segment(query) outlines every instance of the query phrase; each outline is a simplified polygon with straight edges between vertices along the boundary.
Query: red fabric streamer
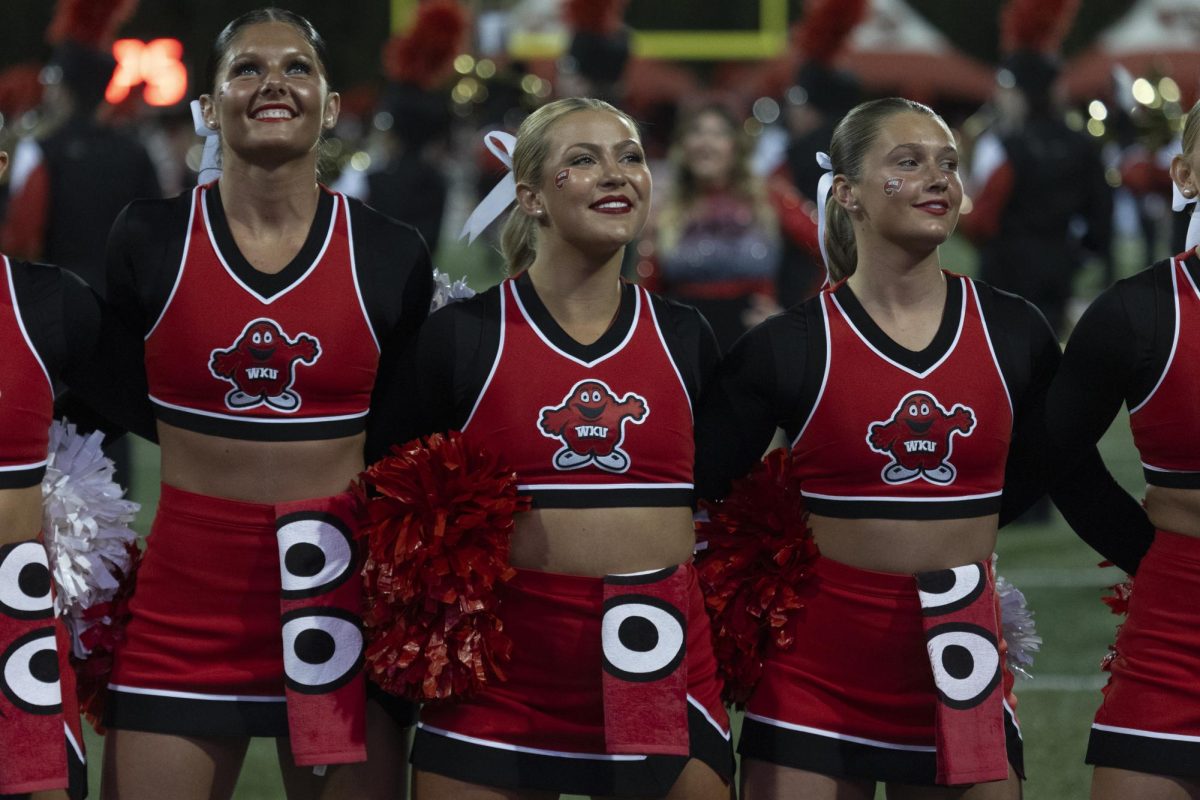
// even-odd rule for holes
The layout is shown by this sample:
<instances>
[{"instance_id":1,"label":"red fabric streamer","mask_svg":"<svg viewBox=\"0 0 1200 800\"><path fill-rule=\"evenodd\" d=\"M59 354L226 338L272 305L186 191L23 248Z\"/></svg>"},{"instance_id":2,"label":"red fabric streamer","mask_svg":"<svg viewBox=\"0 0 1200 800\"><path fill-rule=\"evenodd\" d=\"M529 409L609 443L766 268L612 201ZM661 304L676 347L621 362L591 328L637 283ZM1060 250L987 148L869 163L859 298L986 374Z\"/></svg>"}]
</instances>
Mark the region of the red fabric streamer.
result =
<instances>
[{"instance_id":1,"label":"red fabric streamer","mask_svg":"<svg viewBox=\"0 0 1200 800\"><path fill-rule=\"evenodd\" d=\"M367 674L385 691L423 702L468 696L494 679L505 680L503 665L510 660L512 644L498 616L497 587L517 574L508 561L509 539L514 527L514 515L531 507L528 497L518 495L516 475L494 455L469 444L459 432L408 442L366 470L360 477L359 489L368 495L366 518L357 535L368 543L364 574L367 609L365 617Z\"/></svg>"},{"instance_id":2,"label":"red fabric streamer","mask_svg":"<svg viewBox=\"0 0 1200 800\"><path fill-rule=\"evenodd\" d=\"M824 64L831 64L855 27L865 18L869 5L868 0L806 0L804 17L793 27L792 42L803 54L806 59Z\"/></svg>"},{"instance_id":3,"label":"red fabric streamer","mask_svg":"<svg viewBox=\"0 0 1200 800\"><path fill-rule=\"evenodd\" d=\"M1134 577L1129 575L1122 582L1111 585L1108 589L1109 594L1101 598L1113 614L1120 616L1127 616L1129 611L1129 605L1134 583ZM1110 671L1112 662L1116 659L1118 652L1114 644L1108 644L1108 649L1101 660L1100 667L1102 671ZM1100 567L1116 566L1110 561L1104 561L1099 563ZM1116 630L1120 630L1119 624Z\"/></svg>"},{"instance_id":4,"label":"red fabric streamer","mask_svg":"<svg viewBox=\"0 0 1200 800\"><path fill-rule=\"evenodd\" d=\"M723 503L705 504L710 519L697 525L697 539L707 540L707 548L698 554L696 567L714 632L714 649L726 701L743 706L761 676L764 653L769 643L784 651L794 644L786 625L791 615L805 605L797 589L808 576L818 551L810 530L789 452L780 448L770 453L747 477L734 483L731 493Z\"/></svg>"},{"instance_id":5,"label":"red fabric streamer","mask_svg":"<svg viewBox=\"0 0 1200 800\"><path fill-rule=\"evenodd\" d=\"M106 733L102 723L108 692L108 683L113 664L113 654L117 646L124 638L124 630L130 618L129 604L136 588L136 576L143 552L134 544L126 546L131 559L129 572L119 577L120 585L111 601L94 605L85 610L84 619L96 621L80 635L80 642L91 651L86 659L78 659L73 653L70 660L75 673L80 711L99 735Z\"/></svg>"},{"instance_id":6,"label":"red fabric streamer","mask_svg":"<svg viewBox=\"0 0 1200 800\"><path fill-rule=\"evenodd\" d=\"M568 27L575 31L585 31L605 36L616 33L622 26L624 12L629 0L566 0L562 6L562 16Z\"/></svg>"},{"instance_id":7,"label":"red fabric streamer","mask_svg":"<svg viewBox=\"0 0 1200 800\"><path fill-rule=\"evenodd\" d=\"M46 38L48 43L55 44L67 40L98 49L104 49L111 43L116 31L133 13L137 5L137 0L59 0L54 17L47 31Z\"/></svg>"},{"instance_id":8,"label":"red fabric streamer","mask_svg":"<svg viewBox=\"0 0 1200 800\"><path fill-rule=\"evenodd\" d=\"M1030 50L1053 54L1057 52L1072 24L1079 6L1079 0L1011 0L1001 13L1001 42L1003 51Z\"/></svg>"},{"instance_id":9,"label":"red fabric streamer","mask_svg":"<svg viewBox=\"0 0 1200 800\"><path fill-rule=\"evenodd\" d=\"M433 88L445 75L459 52L468 22L467 12L456 0L433 0L420 4L414 24L405 35L392 37L385 43L382 55L383 71L390 80L415 84L426 89Z\"/></svg>"}]
</instances>

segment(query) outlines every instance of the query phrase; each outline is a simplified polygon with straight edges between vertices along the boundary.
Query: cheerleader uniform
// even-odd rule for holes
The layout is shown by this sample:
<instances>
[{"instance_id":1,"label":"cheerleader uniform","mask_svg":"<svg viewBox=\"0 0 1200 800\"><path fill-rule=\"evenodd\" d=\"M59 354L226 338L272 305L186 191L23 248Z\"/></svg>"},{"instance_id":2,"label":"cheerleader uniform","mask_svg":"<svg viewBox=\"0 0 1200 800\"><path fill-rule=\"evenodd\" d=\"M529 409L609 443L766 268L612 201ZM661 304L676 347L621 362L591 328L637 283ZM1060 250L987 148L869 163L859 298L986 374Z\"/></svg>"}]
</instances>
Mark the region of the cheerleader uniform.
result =
<instances>
[{"instance_id":1,"label":"cheerleader uniform","mask_svg":"<svg viewBox=\"0 0 1200 800\"><path fill-rule=\"evenodd\" d=\"M67 658L71 645L64 626L54 617L49 568L40 538L0 545L0 747L0 796L64 788L73 799L86 796L86 771L74 677ZM74 369L90 357L100 326L99 302L79 279L54 267L13 261L0 255L0 491L38 486L42 482L47 462L55 377L70 377Z\"/></svg>"},{"instance_id":2,"label":"cheerleader uniform","mask_svg":"<svg viewBox=\"0 0 1200 800\"><path fill-rule=\"evenodd\" d=\"M1038 456L1045 445L1040 402L1058 359L1057 343L1041 315L1025 301L953 273L945 273L947 292L941 322L930 344L920 352L905 350L885 335L844 282L757 327L729 354L699 416L697 482L702 496L719 497L727 492L730 479L749 470L778 424L787 433L806 508L819 515L852 519L947 520L999 514L1002 523L1016 516L1045 491L1050 479ZM768 650L762 678L749 700L739 751L744 757L839 777L913 784L941 783L937 721L947 688L933 677L940 652L928 646L915 577L860 569L819 557L803 593L805 605L789 622L795 643L787 652ZM960 688L977 685L962 702L993 702L994 746L1006 748L1007 760L1019 775L1024 770L1011 676L1003 666L1003 643L994 640L991 661L977 658L952 670ZM987 564L963 567L990 593L994 578ZM954 784L1003 778L1002 758L998 776L957 775ZM1069 520L1089 513L1082 502L1066 503ZM1119 506L1108 511L1128 520L1138 509ZM998 609L984 609L994 631L999 628ZM1112 480L1091 470L1091 480Z\"/></svg>"},{"instance_id":3,"label":"cheerleader uniform","mask_svg":"<svg viewBox=\"0 0 1200 800\"><path fill-rule=\"evenodd\" d=\"M173 199L132 203L114 225L109 254L109 300L128 328L143 334L140 370L154 418L178 428L215 436L267 442L331 439L354 435L369 427L373 394L426 314L432 290L431 270L423 243L410 227L385 218L358 202L322 188L313 224L297 256L276 275L256 271L235 247L215 182ZM125 638L116 653L105 722L111 727L186 735L287 735L280 611L281 577L273 505L202 496L165 484L141 569Z\"/></svg>"},{"instance_id":4,"label":"cheerleader uniform","mask_svg":"<svg viewBox=\"0 0 1200 800\"><path fill-rule=\"evenodd\" d=\"M1049 397L1048 415L1067 446L1085 445L1099 438L1123 401L1127 404L1134 442L1140 455L1147 485L1180 489L1200 489L1200 417L1194 409L1200 385L1200 261L1190 251L1122 280L1098 297L1076 327ZM1086 761L1094 765L1196 779L1200 774L1200 690L1195 679L1200 662L1196 600L1200 595L1200 538L1159 529L1136 571L1136 590L1130 600L1129 615L1118 634L1108 682L1091 731Z\"/></svg>"},{"instance_id":5,"label":"cheerleader uniform","mask_svg":"<svg viewBox=\"0 0 1200 800\"><path fill-rule=\"evenodd\" d=\"M708 624L693 569L687 564L639 575L595 578L522 570L502 588L502 617L514 644L512 662L505 666L506 679L463 701L423 706L412 755L415 768L478 784L594 795L655 796L668 792L690 757L703 761L727 781L733 776L728 720L720 700ZM457 303L433 315L421 336L422 404L432 411L431 430L461 429L468 439L506 459L518 476L518 487L540 508L588 508L691 505L693 489L692 402L716 358L716 346L705 322L693 309L664 301L631 284L623 284L619 312L608 332L591 345L578 345L555 323L524 273L468 301ZM606 681L637 683L668 678L678 679L678 723L667 732L672 747L646 734L643 747L611 748L612 725L622 725ZM611 640L600 633L618 618L653 625L653 648L630 643L623 633ZM678 590L670 600L645 599L670 583Z\"/></svg>"}]
</instances>

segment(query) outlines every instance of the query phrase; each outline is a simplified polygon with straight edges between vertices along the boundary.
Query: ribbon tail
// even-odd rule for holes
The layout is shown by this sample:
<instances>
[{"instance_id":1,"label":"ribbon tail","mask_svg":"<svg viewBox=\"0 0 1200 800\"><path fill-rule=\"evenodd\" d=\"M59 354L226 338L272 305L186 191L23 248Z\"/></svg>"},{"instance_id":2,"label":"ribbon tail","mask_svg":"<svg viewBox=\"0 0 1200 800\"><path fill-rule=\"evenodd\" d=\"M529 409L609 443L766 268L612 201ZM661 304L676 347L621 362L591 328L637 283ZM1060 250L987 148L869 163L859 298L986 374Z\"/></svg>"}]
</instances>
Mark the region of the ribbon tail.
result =
<instances>
[{"instance_id":1,"label":"ribbon tail","mask_svg":"<svg viewBox=\"0 0 1200 800\"><path fill-rule=\"evenodd\" d=\"M1187 230L1185 241L1185 250L1191 250L1200 245L1200 214L1193 212Z\"/></svg>"},{"instance_id":2,"label":"ribbon tail","mask_svg":"<svg viewBox=\"0 0 1200 800\"><path fill-rule=\"evenodd\" d=\"M216 136L208 136L205 141L200 166L198 173L198 184L207 184L220 178L222 171L218 163L218 156L220 148L220 139Z\"/></svg>"},{"instance_id":3,"label":"ribbon tail","mask_svg":"<svg viewBox=\"0 0 1200 800\"><path fill-rule=\"evenodd\" d=\"M458 238L468 237L469 244L515 201L516 183L513 175L510 171L503 178L476 207L466 221Z\"/></svg>"},{"instance_id":4,"label":"ribbon tail","mask_svg":"<svg viewBox=\"0 0 1200 800\"><path fill-rule=\"evenodd\" d=\"M830 277L830 262L825 243L826 219L826 207L834 176L832 172L826 172L819 180L817 189L818 233L818 242L826 272L826 285L832 284Z\"/></svg>"}]
</instances>

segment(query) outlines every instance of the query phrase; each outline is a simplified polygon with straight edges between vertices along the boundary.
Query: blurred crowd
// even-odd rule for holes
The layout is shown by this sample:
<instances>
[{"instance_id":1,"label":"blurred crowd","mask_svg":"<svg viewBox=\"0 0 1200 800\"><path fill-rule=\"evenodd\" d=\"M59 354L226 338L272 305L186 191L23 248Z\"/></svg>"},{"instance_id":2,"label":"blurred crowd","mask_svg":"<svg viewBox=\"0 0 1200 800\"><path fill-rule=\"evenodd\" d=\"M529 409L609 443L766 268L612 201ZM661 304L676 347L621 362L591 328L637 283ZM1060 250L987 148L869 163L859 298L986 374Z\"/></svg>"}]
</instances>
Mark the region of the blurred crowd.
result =
<instances>
[{"instance_id":1,"label":"blurred crowd","mask_svg":"<svg viewBox=\"0 0 1200 800\"><path fill-rule=\"evenodd\" d=\"M838 65L839 51L871 9L868 1L810 0L794 27L787 56L719 81L726 89L710 90L682 65L635 58L622 16L627 2L566 0L559 10L569 34L567 51L555 58L515 60L496 44L497 12L473 21L455 0L421 2L410 29L386 42L376 85L344 88L341 120L322 146L325 182L417 227L441 268L481 286L501 278L500 258L469 254L470 265L458 264L457 233L468 211L505 170L481 144L484 131L514 130L530 111L556 96L591 95L611 100L640 119L657 188L652 222L628 257L626 275L704 311L724 348L753 323L814 293L826 279L816 233L820 151L827 149L831 130L848 108L881 91ZM979 262L946 264L1032 299L1062 334L1069 325L1080 274L1093 292L1119 276L1113 241L1128 242L1129 263L1144 264L1180 248L1187 219L1170 213L1169 166L1193 86L1181 86L1169 76L1114 72L1109 94L1082 106L1062 99L1056 46L1071 19L1046 24L1044 5L1015 1L1006 9L1004 53L990 98L975 106L961 98L926 96L956 129L971 209L959 228ZM148 106L136 92L117 106L103 98L114 64L102 41L81 42L64 38L47 65L13 67L0 74L0 148L13 152L13 166L0 190L0 250L15 257L56 263L76 271L102 292L104 236L119 210L135 196L173 195L196 183L202 148L185 101L165 109Z\"/></svg>"}]
</instances>

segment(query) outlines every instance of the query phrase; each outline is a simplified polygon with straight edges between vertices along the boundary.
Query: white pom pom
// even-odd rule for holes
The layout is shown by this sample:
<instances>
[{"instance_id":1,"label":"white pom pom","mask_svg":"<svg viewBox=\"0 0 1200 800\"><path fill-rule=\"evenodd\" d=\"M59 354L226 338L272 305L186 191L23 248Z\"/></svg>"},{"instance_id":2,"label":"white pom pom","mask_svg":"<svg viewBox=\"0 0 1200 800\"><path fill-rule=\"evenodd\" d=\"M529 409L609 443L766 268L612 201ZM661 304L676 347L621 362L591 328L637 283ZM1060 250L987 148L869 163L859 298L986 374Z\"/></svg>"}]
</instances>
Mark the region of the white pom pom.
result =
<instances>
[{"instance_id":1,"label":"white pom pom","mask_svg":"<svg viewBox=\"0 0 1200 800\"><path fill-rule=\"evenodd\" d=\"M71 633L76 657L85 658L88 650L79 642L79 635L94 623L83 619L83 611L93 605L111 600L119 587L119 577L130 570L128 547L138 536L129 526L139 508L137 503L123 499L124 491L113 479L114 464L101 451L102 434L98 432L85 436L78 434L73 424L57 421L50 428L49 459L42 485L44 538L51 569L56 583L55 612L64 618Z\"/></svg>"},{"instance_id":2,"label":"white pom pom","mask_svg":"<svg viewBox=\"0 0 1200 800\"><path fill-rule=\"evenodd\" d=\"M996 575L996 592L999 599L1001 611L1002 634L1007 646L1007 662L1010 669L1026 678L1032 677L1029 670L1033 663L1035 653L1039 651L1043 640L1037 633L1032 611L1027 605L1026 599L1022 592L1002 576Z\"/></svg>"},{"instance_id":3,"label":"white pom pom","mask_svg":"<svg viewBox=\"0 0 1200 800\"><path fill-rule=\"evenodd\" d=\"M462 278L451 282L448 275L435 268L433 274L435 286L430 306L430 313L444 306L456 301L473 297L475 293Z\"/></svg>"}]
</instances>

